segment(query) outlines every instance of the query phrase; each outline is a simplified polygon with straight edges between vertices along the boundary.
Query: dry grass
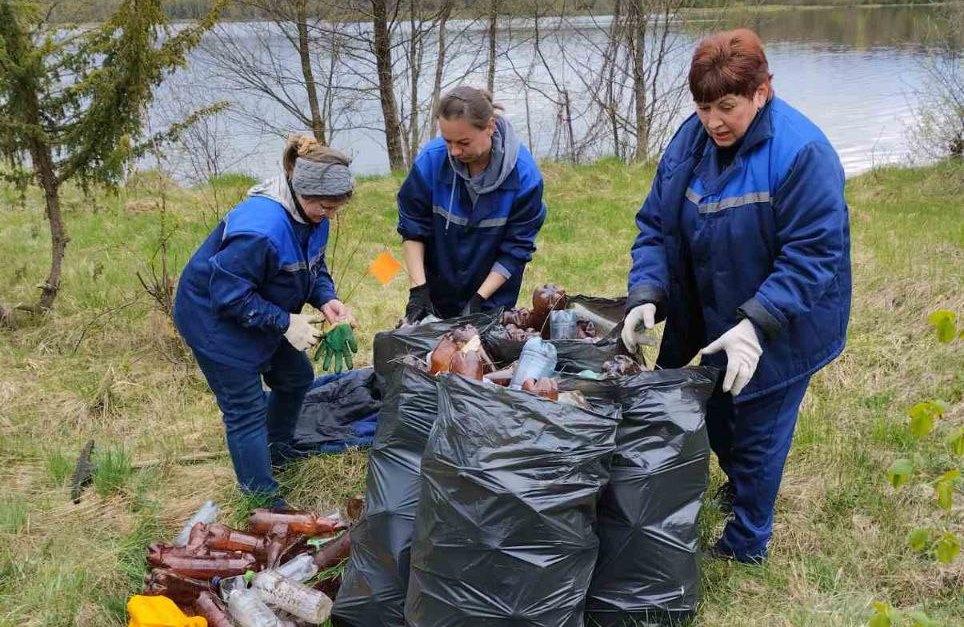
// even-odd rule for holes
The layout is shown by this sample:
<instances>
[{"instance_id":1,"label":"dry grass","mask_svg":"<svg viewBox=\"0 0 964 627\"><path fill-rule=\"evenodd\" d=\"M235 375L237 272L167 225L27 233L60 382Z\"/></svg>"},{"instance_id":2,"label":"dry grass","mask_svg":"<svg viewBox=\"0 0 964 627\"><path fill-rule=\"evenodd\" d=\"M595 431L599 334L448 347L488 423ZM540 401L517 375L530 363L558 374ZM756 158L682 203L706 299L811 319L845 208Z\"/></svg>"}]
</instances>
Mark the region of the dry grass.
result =
<instances>
[{"instance_id":1,"label":"dry grass","mask_svg":"<svg viewBox=\"0 0 964 627\"><path fill-rule=\"evenodd\" d=\"M166 318L158 313L136 281L157 248L162 202L177 226L170 247L171 264L180 268L214 221L204 190L180 190L157 176L144 174L116 196L103 195L93 208L79 196L67 199L70 236L63 289L54 312L40 320L18 320L19 328L0 331L0 626L123 626L126 597L137 588L147 542L174 534L183 520L207 498L225 505L224 520L235 520L247 505L236 492L217 407ZM936 522L963 531L960 507L938 520L928 480L960 460L952 460L938 435L919 444L909 435L903 410L919 400L940 399L950 408L938 429L942 436L963 423L964 367L961 344L939 346L925 322L928 312L943 307L964 315L964 214L964 166L946 165L922 170L885 170L850 182L854 237L855 297L848 351L815 378L803 409L778 506L777 527L769 565L756 568L712 561L704 570L704 602L698 622L707 625L860 625L867 621L870 600L885 600L900 608L921 608L947 626L964 616L964 557L945 567L910 551L904 537L913 526ZM648 186L651 170L605 161L589 167L544 166L550 214L524 289L552 279L573 292L606 295L624 292L634 214ZM398 178L362 180L351 210L343 216L333 263L343 297L348 293L361 323L359 363L369 363L373 333L391 326L403 310L407 283L401 276L385 289L363 275L369 261L384 249L399 255L393 199ZM8 305L35 298L33 285L45 275L48 246L39 199L31 195L22 208L14 191L0 189L5 215L0 245L7 263L0 265L0 302ZM295 462L280 478L293 504L332 510L364 486L366 455L358 452ZM135 463L154 460L114 483L101 476L102 494L89 487L79 505L68 502L70 466L88 437L96 440L98 452L123 451ZM920 458L919 485L895 493L884 481L886 465L900 455ZM724 520L714 506L704 508L702 538L712 543ZM235 176L220 187L222 198L237 198L246 183ZM204 463L184 464L178 458L203 451L222 455Z\"/></svg>"}]
</instances>

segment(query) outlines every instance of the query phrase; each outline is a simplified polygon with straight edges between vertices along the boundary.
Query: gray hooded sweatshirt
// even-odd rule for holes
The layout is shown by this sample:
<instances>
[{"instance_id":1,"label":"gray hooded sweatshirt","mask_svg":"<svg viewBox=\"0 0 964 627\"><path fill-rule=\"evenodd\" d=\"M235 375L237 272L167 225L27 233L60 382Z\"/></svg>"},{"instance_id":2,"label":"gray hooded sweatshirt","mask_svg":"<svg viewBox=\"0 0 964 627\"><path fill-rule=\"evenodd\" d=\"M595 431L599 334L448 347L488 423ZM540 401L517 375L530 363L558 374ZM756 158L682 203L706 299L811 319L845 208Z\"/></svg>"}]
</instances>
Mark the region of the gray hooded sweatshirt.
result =
<instances>
[{"instance_id":1,"label":"gray hooded sweatshirt","mask_svg":"<svg viewBox=\"0 0 964 627\"><path fill-rule=\"evenodd\" d=\"M479 196L496 190L506 179L515 167L520 149L520 141L512 125L503 116L497 116L496 121L496 126L492 139L492 146L490 159L486 169L474 177L470 175L467 165L449 156L450 163L456 174L465 180L473 208L476 204ZM456 181L453 177L453 188Z\"/></svg>"}]
</instances>

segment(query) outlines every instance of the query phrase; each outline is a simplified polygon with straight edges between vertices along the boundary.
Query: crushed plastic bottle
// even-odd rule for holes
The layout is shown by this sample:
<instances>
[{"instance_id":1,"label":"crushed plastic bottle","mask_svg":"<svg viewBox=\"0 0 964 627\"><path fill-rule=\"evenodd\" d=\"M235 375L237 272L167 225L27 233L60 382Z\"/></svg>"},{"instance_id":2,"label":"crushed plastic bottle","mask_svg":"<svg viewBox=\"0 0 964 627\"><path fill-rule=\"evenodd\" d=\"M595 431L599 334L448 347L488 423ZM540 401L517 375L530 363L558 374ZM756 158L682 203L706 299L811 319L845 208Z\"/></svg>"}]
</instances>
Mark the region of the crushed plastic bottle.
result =
<instances>
[{"instance_id":1,"label":"crushed plastic bottle","mask_svg":"<svg viewBox=\"0 0 964 627\"><path fill-rule=\"evenodd\" d=\"M210 592L206 591L200 594L194 605L195 612L206 619L208 627L233 627L234 624L226 610L216 596Z\"/></svg>"},{"instance_id":2,"label":"crushed plastic bottle","mask_svg":"<svg viewBox=\"0 0 964 627\"><path fill-rule=\"evenodd\" d=\"M567 339L576 339L578 335L578 319L575 311L569 310L551 311L549 315L550 317L550 338L554 340Z\"/></svg>"},{"instance_id":3,"label":"crushed plastic bottle","mask_svg":"<svg viewBox=\"0 0 964 627\"><path fill-rule=\"evenodd\" d=\"M164 596L151 596L135 595L128 600L127 609L130 616L129 627L207 627L207 621L202 617L187 617L172 600Z\"/></svg>"},{"instance_id":4,"label":"crushed plastic bottle","mask_svg":"<svg viewBox=\"0 0 964 627\"><path fill-rule=\"evenodd\" d=\"M557 352L555 347L540 338L536 337L528 340L523 347L518 364L514 372L509 388L519 390L524 381L531 379L539 379L552 376L557 363Z\"/></svg>"},{"instance_id":5,"label":"crushed plastic bottle","mask_svg":"<svg viewBox=\"0 0 964 627\"><path fill-rule=\"evenodd\" d=\"M324 516L314 512L291 510L283 510L263 509L259 508L252 511L249 520L251 532L261 534L276 533L283 527L290 534L302 534L311 536L322 535L331 535L346 528L343 520L336 514Z\"/></svg>"},{"instance_id":6,"label":"crushed plastic bottle","mask_svg":"<svg viewBox=\"0 0 964 627\"><path fill-rule=\"evenodd\" d=\"M346 531L345 533L335 539L328 542L321 547L316 555L312 558L318 570L323 570L334 567L349 557L350 553L351 542L350 531Z\"/></svg>"},{"instance_id":7,"label":"crushed plastic bottle","mask_svg":"<svg viewBox=\"0 0 964 627\"><path fill-rule=\"evenodd\" d=\"M204 503L191 518L187 521L182 529L173 540L172 544L175 546L186 546L188 542L191 531L195 524L200 522L208 524L216 521L219 513L219 508L214 502L209 500Z\"/></svg>"},{"instance_id":8,"label":"crushed plastic bottle","mask_svg":"<svg viewBox=\"0 0 964 627\"><path fill-rule=\"evenodd\" d=\"M277 567L275 571L282 575L300 583L304 583L311 579L319 570L314 558L310 553L304 553Z\"/></svg>"},{"instance_id":9,"label":"crushed plastic bottle","mask_svg":"<svg viewBox=\"0 0 964 627\"><path fill-rule=\"evenodd\" d=\"M208 582L180 576L165 569L153 568L145 578L143 594L151 596L160 595L169 598L180 606L190 606L201 593L211 589Z\"/></svg>"},{"instance_id":10,"label":"crushed plastic bottle","mask_svg":"<svg viewBox=\"0 0 964 627\"><path fill-rule=\"evenodd\" d=\"M215 577L210 581L217 589L222 600L226 601L232 592L239 589L248 589L247 573L228 577Z\"/></svg>"},{"instance_id":11,"label":"crushed plastic bottle","mask_svg":"<svg viewBox=\"0 0 964 627\"><path fill-rule=\"evenodd\" d=\"M177 575L185 577L203 580L209 580L216 576L228 576L241 574L257 566L257 560L252 554L209 551L205 553L192 555L187 554L184 547L174 547L156 543L148 546L147 561L153 567L167 569Z\"/></svg>"},{"instance_id":12,"label":"crushed plastic bottle","mask_svg":"<svg viewBox=\"0 0 964 627\"><path fill-rule=\"evenodd\" d=\"M282 627L279 619L254 591L244 588L239 588L231 591L227 600L229 614L239 627Z\"/></svg>"},{"instance_id":13,"label":"crushed plastic bottle","mask_svg":"<svg viewBox=\"0 0 964 627\"><path fill-rule=\"evenodd\" d=\"M283 576L275 570L269 570L258 573L252 581L252 589L256 591L260 598L269 604L287 612L295 617L311 624L319 625L325 622L331 614L332 602L326 595L303 584Z\"/></svg>"}]
</instances>

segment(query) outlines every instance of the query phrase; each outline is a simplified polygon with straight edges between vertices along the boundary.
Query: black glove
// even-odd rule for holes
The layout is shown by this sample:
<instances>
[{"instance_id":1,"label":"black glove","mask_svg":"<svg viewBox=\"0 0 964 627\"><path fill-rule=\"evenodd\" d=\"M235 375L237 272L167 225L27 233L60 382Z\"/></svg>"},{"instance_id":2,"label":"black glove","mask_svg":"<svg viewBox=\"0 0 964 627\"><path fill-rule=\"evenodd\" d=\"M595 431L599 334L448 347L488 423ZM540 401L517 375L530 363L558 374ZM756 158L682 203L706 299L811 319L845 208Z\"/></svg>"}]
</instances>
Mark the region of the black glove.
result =
<instances>
[{"instance_id":1,"label":"black glove","mask_svg":"<svg viewBox=\"0 0 964 627\"><path fill-rule=\"evenodd\" d=\"M410 294L408 303L405 312L405 319L408 323L413 324L417 323L427 316L435 314L431 299L429 285L427 283L410 288Z\"/></svg>"},{"instance_id":2,"label":"black glove","mask_svg":"<svg viewBox=\"0 0 964 627\"><path fill-rule=\"evenodd\" d=\"M480 295L481 294L475 293L462 310L461 314L462 316L478 313L482 312L482 306L487 300Z\"/></svg>"}]
</instances>

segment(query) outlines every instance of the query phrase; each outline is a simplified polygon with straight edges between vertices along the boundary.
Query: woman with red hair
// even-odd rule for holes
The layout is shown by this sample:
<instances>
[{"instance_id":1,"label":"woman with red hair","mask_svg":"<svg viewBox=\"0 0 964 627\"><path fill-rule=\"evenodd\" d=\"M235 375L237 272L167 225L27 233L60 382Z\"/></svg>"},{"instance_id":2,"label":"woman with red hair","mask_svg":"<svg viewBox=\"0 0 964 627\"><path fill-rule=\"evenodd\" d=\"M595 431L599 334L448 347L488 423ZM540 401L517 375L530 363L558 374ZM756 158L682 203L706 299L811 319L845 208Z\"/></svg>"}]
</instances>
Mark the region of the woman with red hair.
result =
<instances>
[{"instance_id":1,"label":"woman with red hair","mask_svg":"<svg viewBox=\"0 0 964 627\"><path fill-rule=\"evenodd\" d=\"M772 531L774 505L802 399L813 374L840 354L844 347L851 300L850 240L843 171L837 154L823 133L806 117L775 95L764 49L755 32L742 29L713 34L698 44L690 66L689 85L697 110L678 130L660 161L652 187L636 218L639 234L633 246L626 319L621 337L632 352L645 332L661 320L666 322L657 365L666 368L684 367L696 356L725 372L708 406L707 423L711 446L728 481L718 493L731 515L713 554L754 563L765 559Z\"/></svg>"}]
</instances>

